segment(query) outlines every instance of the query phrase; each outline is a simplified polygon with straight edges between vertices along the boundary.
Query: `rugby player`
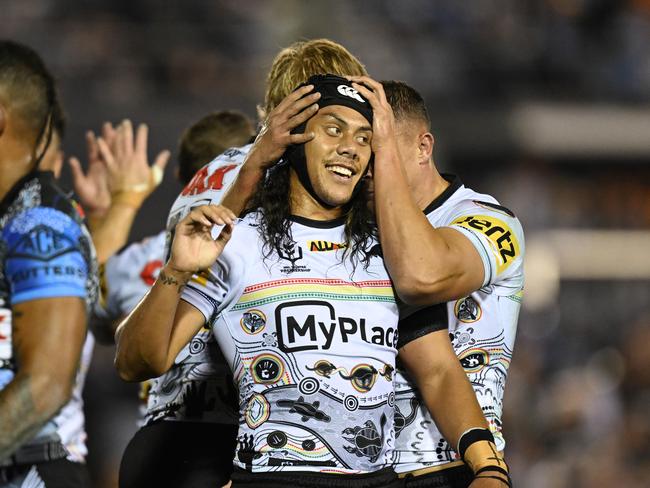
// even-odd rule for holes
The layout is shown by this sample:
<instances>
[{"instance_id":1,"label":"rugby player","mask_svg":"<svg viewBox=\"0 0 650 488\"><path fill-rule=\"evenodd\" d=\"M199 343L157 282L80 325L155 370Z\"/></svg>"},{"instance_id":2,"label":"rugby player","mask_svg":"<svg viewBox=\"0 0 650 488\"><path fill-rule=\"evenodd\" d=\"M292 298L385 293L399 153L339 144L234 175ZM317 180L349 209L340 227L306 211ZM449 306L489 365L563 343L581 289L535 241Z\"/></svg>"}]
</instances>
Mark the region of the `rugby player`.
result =
<instances>
[{"instance_id":1,"label":"rugby player","mask_svg":"<svg viewBox=\"0 0 650 488\"><path fill-rule=\"evenodd\" d=\"M489 425L489 430L467 434L484 440L469 449L476 449L493 441L501 453L505 445L501 431L501 413L505 382L513 348L522 293L524 240L521 224L511 211L500 205L492 196L478 193L464 186L458 176L438 174L432 155L434 141L425 102L417 91L403 82L387 81L382 85L368 78L354 78L358 83L353 84L372 103L376 116L373 144L375 163L373 174L377 218L384 257L399 296L411 304L447 302L448 321L441 330L424 337L419 341L446 340L450 337L456 353L470 380ZM396 375L396 413L400 424L393 463L396 471L406 477L408 487L468 487L481 467L463 462L462 447L447 441L421 401L413 379L399 368ZM479 472L478 476L488 476L509 484L507 465L501 464Z\"/></svg>"},{"instance_id":2,"label":"rugby player","mask_svg":"<svg viewBox=\"0 0 650 488\"><path fill-rule=\"evenodd\" d=\"M357 190L369 164L372 116L369 105L342 77L321 76L308 79L320 95L318 112L306 122L303 132L314 136L308 143L293 146L284 154L284 162L270 171L251 205L254 210L235 225L235 215L224 206L204 206L194 209L177 227L170 257L151 291L122 324L116 363L123 378L134 380L169 369L179 349L205 324L211 327L234 374L239 390L241 423L232 486L283 486L289 482L297 486L399 486L391 470L385 470L393 443L393 375L396 352L398 312L391 284L376 244L364 195ZM433 361L418 347L400 347L422 387L427 402L452 440L459 440L464 432L486 425L471 388L448 342ZM423 318L405 324L404 334L416 343ZM216 239L211 238L212 225L225 226ZM490 486L479 480L474 486Z\"/></svg>"},{"instance_id":3,"label":"rugby player","mask_svg":"<svg viewBox=\"0 0 650 488\"><path fill-rule=\"evenodd\" d=\"M179 355L168 373L142 385L142 398L145 402L143 425L130 441L122 457L119 482L120 487L171 486L177 488L193 486L222 486L229 481L237 429L237 409L232 376L209 330L199 332ZM97 337L113 342L114 324L125 317L145 294L154 282L165 260L166 230L127 247L107 261L101 274L102 297L91 322ZM234 111L222 111L209 114L184 131L180 141L177 174L178 179L186 186L200 168L230 147L246 144L254 137L254 125L244 114ZM223 442L213 442L219 436Z\"/></svg>"},{"instance_id":4,"label":"rugby player","mask_svg":"<svg viewBox=\"0 0 650 488\"><path fill-rule=\"evenodd\" d=\"M53 173L39 171L38 167L51 142L55 114L60 110L54 80L38 55L28 47L9 41L0 41L0 217L0 487L36 486L90 487L84 462L86 451L81 391L92 348L92 340L86 330L87 311L97 295L97 273L92 242L76 205L55 185Z\"/></svg>"}]
</instances>

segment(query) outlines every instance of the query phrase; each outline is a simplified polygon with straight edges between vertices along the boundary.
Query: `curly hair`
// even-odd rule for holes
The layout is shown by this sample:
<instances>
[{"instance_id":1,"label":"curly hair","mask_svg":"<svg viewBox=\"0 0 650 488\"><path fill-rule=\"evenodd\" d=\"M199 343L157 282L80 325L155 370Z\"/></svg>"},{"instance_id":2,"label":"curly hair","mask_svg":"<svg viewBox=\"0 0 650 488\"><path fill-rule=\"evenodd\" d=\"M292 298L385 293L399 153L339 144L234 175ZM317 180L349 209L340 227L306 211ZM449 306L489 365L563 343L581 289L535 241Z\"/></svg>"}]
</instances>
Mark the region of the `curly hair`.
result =
<instances>
[{"instance_id":1,"label":"curly hair","mask_svg":"<svg viewBox=\"0 0 650 488\"><path fill-rule=\"evenodd\" d=\"M293 238L291 228L291 202L290 177L292 169L289 164L282 163L269 170L266 178L259 182L257 191L249 205L248 211L259 211L262 217L259 221L259 228L264 244L264 255L267 260L275 252L279 254L292 248L296 244ZM360 262L367 268L370 257L370 249L368 245L371 238L377 238L377 229L371 212L368 207L365 180L364 178L359 189L344 207L345 223L345 249L342 256L342 260L349 256L354 269Z\"/></svg>"}]
</instances>

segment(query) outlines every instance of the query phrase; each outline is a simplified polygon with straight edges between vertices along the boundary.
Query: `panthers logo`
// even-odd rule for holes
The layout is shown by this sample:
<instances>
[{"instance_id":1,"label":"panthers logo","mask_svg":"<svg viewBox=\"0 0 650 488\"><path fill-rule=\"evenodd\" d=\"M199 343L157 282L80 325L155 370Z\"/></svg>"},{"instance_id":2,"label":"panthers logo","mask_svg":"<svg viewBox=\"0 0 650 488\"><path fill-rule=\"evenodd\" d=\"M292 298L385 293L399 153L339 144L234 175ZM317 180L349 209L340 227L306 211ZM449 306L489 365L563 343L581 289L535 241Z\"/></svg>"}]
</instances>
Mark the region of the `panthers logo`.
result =
<instances>
[{"instance_id":1,"label":"panthers logo","mask_svg":"<svg viewBox=\"0 0 650 488\"><path fill-rule=\"evenodd\" d=\"M251 310L244 312L240 320L240 324L243 330L248 334L254 335L259 333L265 328L266 322L266 317L262 311L256 310Z\"/></svg>"}]
</instances>

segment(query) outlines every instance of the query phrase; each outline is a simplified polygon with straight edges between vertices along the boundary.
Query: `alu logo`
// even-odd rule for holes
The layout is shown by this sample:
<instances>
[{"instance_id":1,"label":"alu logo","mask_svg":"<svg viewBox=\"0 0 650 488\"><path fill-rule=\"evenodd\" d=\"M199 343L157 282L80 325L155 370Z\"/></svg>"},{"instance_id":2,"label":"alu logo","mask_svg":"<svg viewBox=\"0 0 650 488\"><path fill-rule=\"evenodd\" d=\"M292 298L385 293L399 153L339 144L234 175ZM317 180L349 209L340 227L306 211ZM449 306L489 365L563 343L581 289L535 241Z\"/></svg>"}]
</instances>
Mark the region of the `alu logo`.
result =
<instances>
[{"instance_id":1,"label":"alu logo","mask_svg":"<svg viewBox=\"0 0 650 488\"><path fill-rule=\"evenodd\" d=\"M337 87L337 91L342 95L347 97L352 98L362 103L366 103L364 99L359 95L358 91L350 86L341 84Z\"/></svg>"}]
</instances>

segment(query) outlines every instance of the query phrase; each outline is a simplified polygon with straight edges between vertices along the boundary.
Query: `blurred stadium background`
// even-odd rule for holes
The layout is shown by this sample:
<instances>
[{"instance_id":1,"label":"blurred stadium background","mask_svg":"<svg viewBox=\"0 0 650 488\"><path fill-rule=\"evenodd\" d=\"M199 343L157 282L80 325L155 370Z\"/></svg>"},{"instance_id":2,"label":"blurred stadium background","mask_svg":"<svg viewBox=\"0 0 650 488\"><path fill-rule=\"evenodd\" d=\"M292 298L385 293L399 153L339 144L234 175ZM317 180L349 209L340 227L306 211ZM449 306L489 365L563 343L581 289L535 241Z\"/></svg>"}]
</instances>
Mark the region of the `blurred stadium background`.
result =
<instances>
[{"instance_id":1,"label":"blurred stadium background","mask_svg":"<svg viewBox=\"0 0 650 488\"><path fill-rule=\"evenodd\" d=\"M345 45L364 62L375 79L402 79L419 89L427 101L434 126L437 165L444 171L457 173L474 189L492 194L521 217L527 237L526 292L506 395L504 421L508 456L516 486L530 488L648 486L650 475L650 123L650 0L393 0L321 1L291 0L0 0L0 37L18 40L37 48L58 79L69 122L65 154L85 157L84 130L99 128L102 121L126 119L150 124L150 154L164 148L175 149L181 130L210 110L238 108L255 118L256 104L262 99L266 72L278 49L298 39L328 37ZM121 384L112 368L113 348L98 346L86 387L91 470L97 487L114 487L121 452L135 429L137 386ZM166 211L179 190L169 167L165 183L145 205L132 231L132 241L157 232L164 224ZM63 181L70 188L69 173Z\"/></svg>"}]
</instances>

